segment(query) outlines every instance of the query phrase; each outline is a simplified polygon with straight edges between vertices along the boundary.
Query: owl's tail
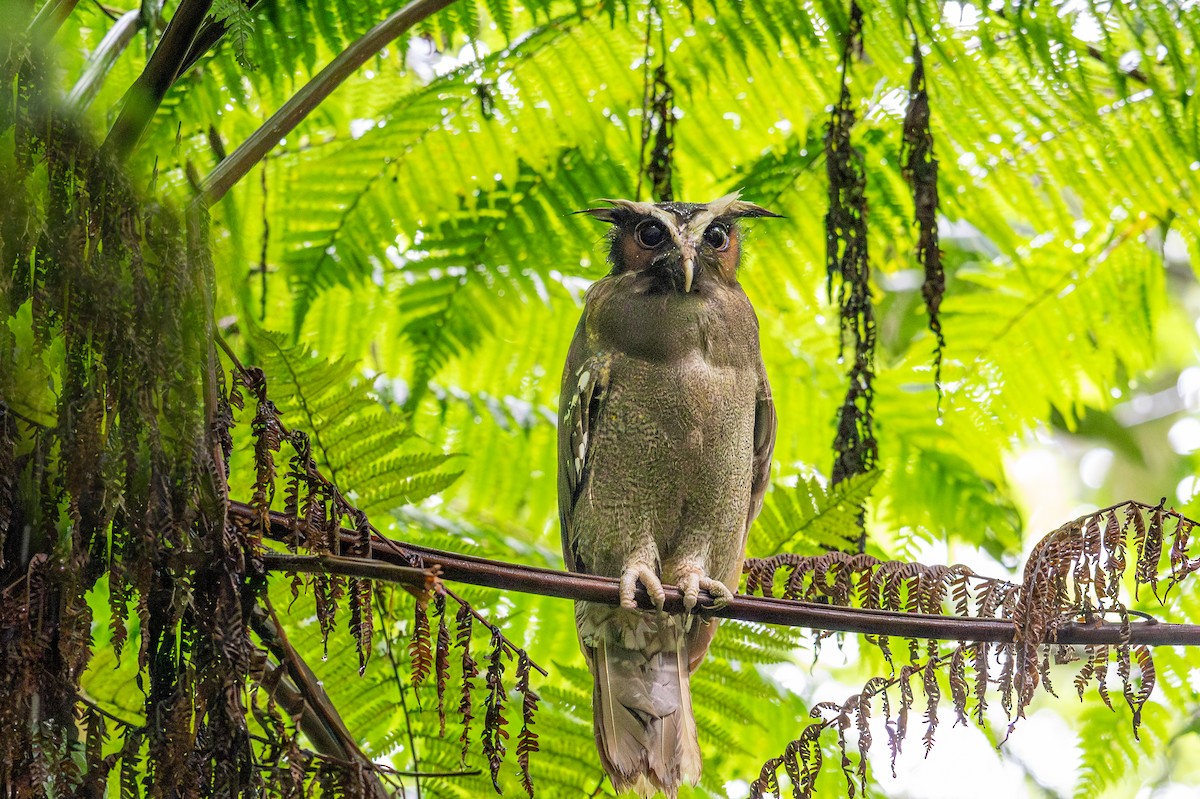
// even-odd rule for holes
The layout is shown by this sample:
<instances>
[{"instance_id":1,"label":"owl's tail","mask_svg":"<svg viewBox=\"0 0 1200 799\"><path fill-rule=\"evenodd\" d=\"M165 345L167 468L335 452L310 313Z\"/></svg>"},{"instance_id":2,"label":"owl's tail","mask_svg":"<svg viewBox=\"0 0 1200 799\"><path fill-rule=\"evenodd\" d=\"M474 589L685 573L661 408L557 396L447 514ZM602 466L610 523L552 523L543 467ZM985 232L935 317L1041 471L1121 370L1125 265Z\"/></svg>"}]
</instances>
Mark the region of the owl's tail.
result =
<instances>
[{"instance_id":1,"label":"owl's tail","mask_svg":"<svg viewBox=\"0 0 1200 799\"><path fill-rule=\"evenodd\" d=\"M625 624L609 624L608 635L597 635L591 651L594 680L594 731L602 763L617 791L632 789L646 798L659 790L673 799L681 782L697 783L702 768L691 701L686 637L677 617L645 613L629 614ZM624 634L611 635L620 627Z\"/></svg>"}]
</instances>

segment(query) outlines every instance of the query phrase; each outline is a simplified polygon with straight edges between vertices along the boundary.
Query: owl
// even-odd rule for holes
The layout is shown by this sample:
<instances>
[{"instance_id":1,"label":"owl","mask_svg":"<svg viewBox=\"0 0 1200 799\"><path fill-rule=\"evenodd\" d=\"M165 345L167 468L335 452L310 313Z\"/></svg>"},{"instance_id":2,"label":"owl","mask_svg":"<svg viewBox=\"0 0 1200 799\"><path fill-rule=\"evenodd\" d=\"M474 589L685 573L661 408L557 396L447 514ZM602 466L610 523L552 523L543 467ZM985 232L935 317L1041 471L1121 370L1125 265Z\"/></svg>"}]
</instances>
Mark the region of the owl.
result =
<instances>
[{"instance_id":1,"label":"owl","mask_svg":"<svg viewBox=\"0 0 1200 799\"><path fill-rule=\"evenodd\" d=\"M718 607L728 603L737 587L749 525L760 510L768 480L776 426L774 404L760 353L757 317L737 278L742 242L739 219L778 216L733 194L706 204L605 201L610 206L581 211L611 225L610 273L591 286L565 363L559 411L559 506L564 558L569 570L618 578L621 607L577 601L575 611L579 640L593 678L594 735L602 764L616 789L675 797L679 784L698 781L701 763L688 680L708 649L718 622L694 613L703 589ZM679 586L688 614L663 614L664 584ZM634 593L640 583L660 611L638 611Z\"/></svg>"}]
</instances>

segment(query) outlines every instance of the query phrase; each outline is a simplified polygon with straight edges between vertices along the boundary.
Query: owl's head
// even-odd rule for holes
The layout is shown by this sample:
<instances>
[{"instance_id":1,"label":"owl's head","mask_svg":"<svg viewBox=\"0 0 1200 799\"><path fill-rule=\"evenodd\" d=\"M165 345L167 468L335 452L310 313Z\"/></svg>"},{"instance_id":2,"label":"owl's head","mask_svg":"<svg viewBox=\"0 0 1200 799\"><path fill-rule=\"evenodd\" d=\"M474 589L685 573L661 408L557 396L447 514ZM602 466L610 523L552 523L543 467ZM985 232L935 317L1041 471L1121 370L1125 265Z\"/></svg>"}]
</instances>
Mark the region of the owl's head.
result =
<instances>
[{"instance_id":1,"label":"owl's head","mask_svg":"<svg viewBox=\"0 0 1200 799\"><path fill-rule=\"evenodd\" d=\"M611 206L580 211L612 225L610 259L613 274L640 271L657 278L654 285L687 293L713 279L735 284L741 250L741 234L736 222L745 217L777 217L781 216L754 204L740 200L737 192L707 203L651 203L626 200L602 200Z\"/></svg>"}]
</instances>

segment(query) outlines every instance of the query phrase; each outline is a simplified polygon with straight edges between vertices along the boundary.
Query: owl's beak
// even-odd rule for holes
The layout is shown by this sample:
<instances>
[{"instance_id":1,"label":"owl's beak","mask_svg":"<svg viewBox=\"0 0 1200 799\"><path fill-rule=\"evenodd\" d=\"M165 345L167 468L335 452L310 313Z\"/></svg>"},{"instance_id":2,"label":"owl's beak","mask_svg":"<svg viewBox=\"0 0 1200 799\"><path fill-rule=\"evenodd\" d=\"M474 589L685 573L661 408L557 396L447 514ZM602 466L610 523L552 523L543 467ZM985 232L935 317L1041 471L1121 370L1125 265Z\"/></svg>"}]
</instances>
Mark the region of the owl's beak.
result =
<instances>
[{"instance_id":1,"label":"owl's beak","mask_svg":"<svg viewBox=\"0 0 1200 799\"><path fill-rule=\"evenodd\" d=\"M694 278L695 263L697 248L694 242L685 237L681 248L683 274L684 276L684 292L689 293L693 284Z\"/></svg>"}]
</instances>

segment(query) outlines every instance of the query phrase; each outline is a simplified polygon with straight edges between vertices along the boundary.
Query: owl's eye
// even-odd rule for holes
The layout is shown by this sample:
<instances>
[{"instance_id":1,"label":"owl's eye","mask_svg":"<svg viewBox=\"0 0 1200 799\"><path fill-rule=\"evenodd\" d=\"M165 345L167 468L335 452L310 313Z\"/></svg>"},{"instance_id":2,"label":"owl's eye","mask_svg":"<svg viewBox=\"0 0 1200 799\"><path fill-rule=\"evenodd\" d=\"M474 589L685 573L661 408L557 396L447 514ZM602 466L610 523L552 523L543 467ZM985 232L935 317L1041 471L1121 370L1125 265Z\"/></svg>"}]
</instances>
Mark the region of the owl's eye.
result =
<instances>
[{"instance_id":1,"label":"owl's eye","mask_svg":"<svg viewBox=\"0 0 1200 799\"><path fill-rule=\"evenodd\" d=\"M659 222L652 220L647 220L640 223L635 229L634 235L638 244L647 249L655 249L664 243L668 237L665 227Z\"/></svg>"},{"instance_id":2,"label":"owl's eye","mask_svg":"<svg viewBox=\"0 0 1200 799\"><path fill-rule=\"evenodd\" d=\"M708 227L705 231L703 236L705 243L717 250L723 250L728 245L729 241L728 231L724 225L717 223Z\"/></svg>"}]
</instances>

